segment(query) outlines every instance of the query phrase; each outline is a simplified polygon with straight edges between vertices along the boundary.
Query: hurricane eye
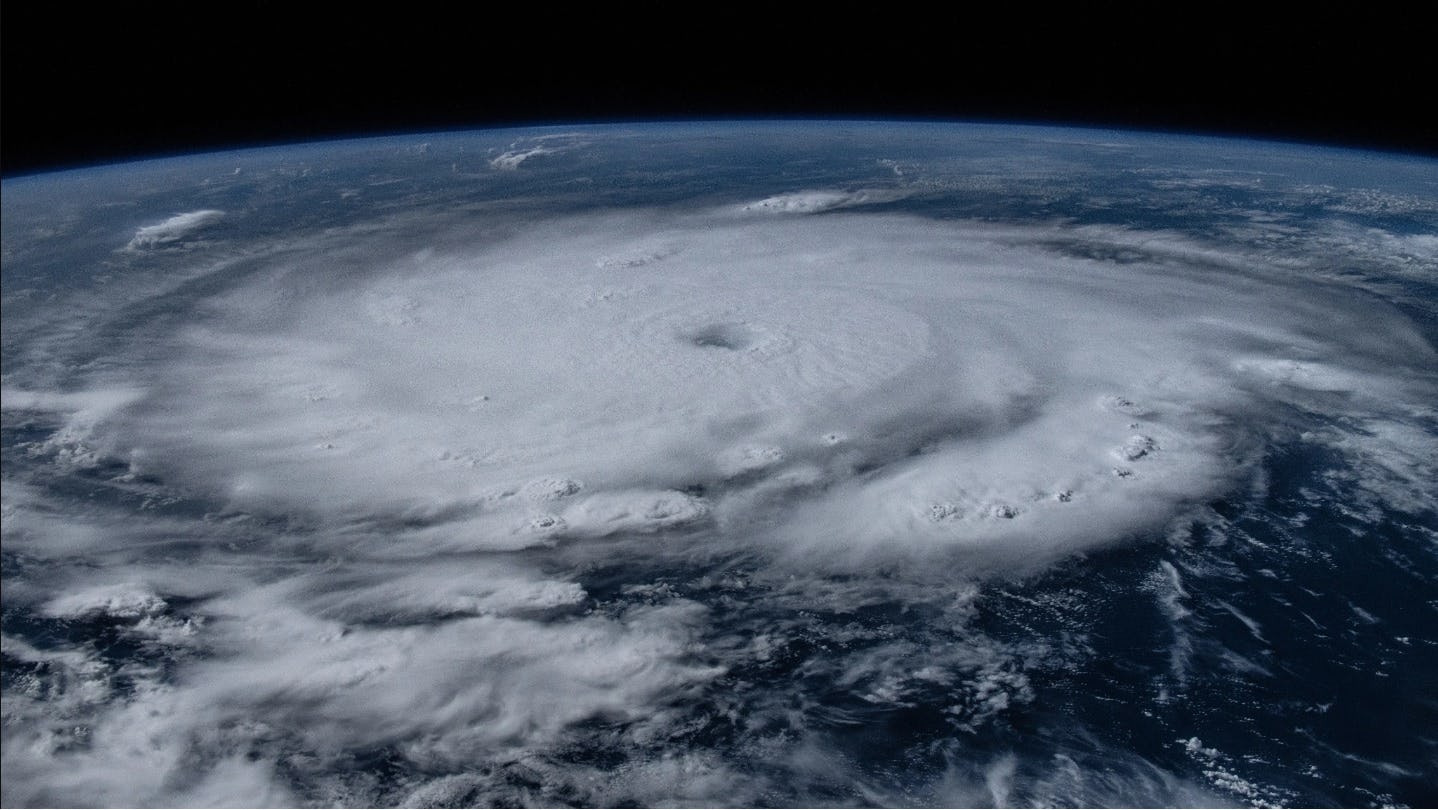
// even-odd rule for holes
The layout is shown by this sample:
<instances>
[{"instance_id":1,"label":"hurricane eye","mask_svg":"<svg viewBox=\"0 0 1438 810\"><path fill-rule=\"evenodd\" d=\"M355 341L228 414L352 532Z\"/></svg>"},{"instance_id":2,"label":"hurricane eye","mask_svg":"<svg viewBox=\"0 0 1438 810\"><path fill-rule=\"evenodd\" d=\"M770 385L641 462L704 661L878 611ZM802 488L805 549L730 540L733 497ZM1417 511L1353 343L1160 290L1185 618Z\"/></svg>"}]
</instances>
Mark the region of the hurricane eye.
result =
<instances>
[{"instance_id":1,"label":"hurricane eye","mask_svg":"<svg viewBox=\"0 0 1438 810\"><path fill-rule=\"evenodd\" d=\"M730 323L713 323L682 334L682 338L695 347L736 351L744 350L753 344L753 337L749 329L742 324Z\"/></svg>"}]
</instances>

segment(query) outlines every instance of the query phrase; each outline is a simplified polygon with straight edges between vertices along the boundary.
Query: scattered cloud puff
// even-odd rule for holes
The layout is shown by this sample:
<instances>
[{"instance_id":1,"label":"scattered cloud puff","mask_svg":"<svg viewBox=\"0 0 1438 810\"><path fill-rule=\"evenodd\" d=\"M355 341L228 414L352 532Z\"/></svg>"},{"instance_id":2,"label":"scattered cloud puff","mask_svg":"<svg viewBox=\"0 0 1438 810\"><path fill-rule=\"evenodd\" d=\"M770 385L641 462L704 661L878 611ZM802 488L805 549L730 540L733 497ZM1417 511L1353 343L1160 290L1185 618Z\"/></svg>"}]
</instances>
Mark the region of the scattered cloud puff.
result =
<instances>
[{"instance_id":1,"label":"scattered cloud puff","mask_svg":"<svg viewBox=\"0 0 1438 810\"><path fill-rule=\"evenodd\" d=\"M133 251L153 249L173 244L197 231L214 224L224 216L224 211L206 209L179 214L157 224L140 227L127 245L127 249Z\"/></svg>"},{"instance_id":2,"label":"scattered cloud puff","mask_svg":"<svg viewBox=\"0 0 1438 810\"><path fill-rule=\"evenodd\" d=\"M104 616L135 619L158 614L166 607L166 602L143 585L128 584L104 586L86 589L58 597L44 606L43 612L49 615L64 618L84 618L94 616Z\"/></svg>"}]
</instances>

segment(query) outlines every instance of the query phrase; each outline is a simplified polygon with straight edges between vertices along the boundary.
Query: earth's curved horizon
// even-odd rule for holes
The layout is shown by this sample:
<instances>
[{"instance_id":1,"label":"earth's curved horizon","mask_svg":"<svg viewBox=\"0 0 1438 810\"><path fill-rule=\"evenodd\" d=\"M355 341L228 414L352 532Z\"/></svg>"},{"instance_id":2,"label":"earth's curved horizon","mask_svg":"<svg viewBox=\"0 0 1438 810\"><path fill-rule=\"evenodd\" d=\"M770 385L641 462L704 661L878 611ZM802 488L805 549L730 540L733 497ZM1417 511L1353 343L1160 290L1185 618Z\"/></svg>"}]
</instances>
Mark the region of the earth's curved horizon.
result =
<instances>
[{"instance_id":1,"label":"earth's curved horizon","mask_svg":"<svg viewBox=\"0 0 1438 810\"><path fill-rule=\"evenodd\" d=\"M902 122L766 122L553 127L448 133L262 148L5 179L3 198L3 803L21 805L1421 806L1438 800L1438 406L1438 160L1290 144L1082 129Z\"/></svg>"}]
</instances>

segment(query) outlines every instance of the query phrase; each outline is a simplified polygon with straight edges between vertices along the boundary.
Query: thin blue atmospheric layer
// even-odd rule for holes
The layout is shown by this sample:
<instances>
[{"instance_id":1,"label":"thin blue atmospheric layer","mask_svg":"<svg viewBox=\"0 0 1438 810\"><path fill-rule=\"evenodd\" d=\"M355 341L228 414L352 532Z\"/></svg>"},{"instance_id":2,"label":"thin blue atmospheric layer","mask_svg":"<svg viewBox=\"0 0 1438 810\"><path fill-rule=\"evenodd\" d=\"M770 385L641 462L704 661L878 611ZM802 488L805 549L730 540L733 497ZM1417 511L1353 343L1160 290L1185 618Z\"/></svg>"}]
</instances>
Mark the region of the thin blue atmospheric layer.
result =
<instances>
[{"instance_id":1,"label":"thin blue atmospheric layer","mask_svg":"<svg viewBox=\"0 0 1438 810\"><path fill-rule=\"evenodd\" d=\"M1422 158L1242 141L1054 128L867 122L710 122L490 131L277 147L5 180L3 198L3 657L5 804L333 805L1428 806L1437 801L1438 521L1438 163Z\"/></svg>"}]
</instances>

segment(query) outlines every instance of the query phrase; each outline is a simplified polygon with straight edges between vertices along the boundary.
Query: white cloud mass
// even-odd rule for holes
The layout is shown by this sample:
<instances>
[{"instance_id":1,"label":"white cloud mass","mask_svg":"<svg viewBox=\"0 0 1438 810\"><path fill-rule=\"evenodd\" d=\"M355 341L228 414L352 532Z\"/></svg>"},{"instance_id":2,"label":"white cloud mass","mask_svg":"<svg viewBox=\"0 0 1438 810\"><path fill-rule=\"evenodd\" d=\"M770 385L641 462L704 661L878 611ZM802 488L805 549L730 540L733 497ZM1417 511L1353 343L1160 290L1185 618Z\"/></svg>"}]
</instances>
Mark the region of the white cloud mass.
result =
<instances>
[{"instance_id":1,"label":"white cloud mass","mask_svg":"<svg viewBox=\"0 0 1438 810\"><path fill-rule=\"evenodd\" d=\"M1416 403L1426 383L1386 362L1392 346L1402 346L1419 366L1434 359L1418 335L1375 303L1341 302L1338 291L1271 280L1271 274L1212 270L1210 253L1180 239L1088 230L1085 242L1152 251L1148 262L1118 265L1049 251L1045 230L944 225L909 217L829 214L821 218L733 221L701 215L665 224L666 254L618 269L604 257L645 254L651 217L576 218L540 225L504 244L374 268L314 295L307 261L281 265L212 300L210 318L179 330L163 348L168 361L145 368L147 396L111 421L112 451L145 469L225 496L235 508L305 516L337 532L402 518L375 553L516 549L623 532L714 526L728 542L757 543L840 567L955 552L975 566L1048 560L1163 523L1186 505L1218 493L1244 468L1253 425L1281 403L1314 392L1343 392L1365 403ZM1309 329L1318 317L1338 327L1322 338ZM539 497L545 481L564 484Z\"/></svg>"},{"instance_id":2,"label":"white cloud mass","mask_svg":"<svg viewBox=\"0 0 1438 810\"><path fill-rule=\"evenodd\" d=\"M126 247L130 250L143 250L161 247L177 242L193 233L214 223L224 216L224 212L216 210L200 210L176 215L160 223L138 228L135 234Z\"/></svg>"}]
</instances>

